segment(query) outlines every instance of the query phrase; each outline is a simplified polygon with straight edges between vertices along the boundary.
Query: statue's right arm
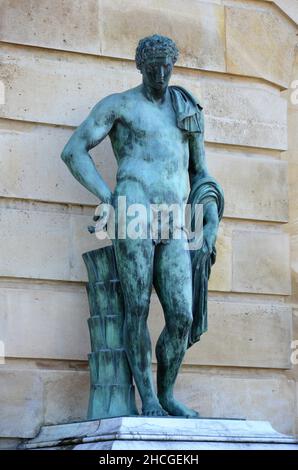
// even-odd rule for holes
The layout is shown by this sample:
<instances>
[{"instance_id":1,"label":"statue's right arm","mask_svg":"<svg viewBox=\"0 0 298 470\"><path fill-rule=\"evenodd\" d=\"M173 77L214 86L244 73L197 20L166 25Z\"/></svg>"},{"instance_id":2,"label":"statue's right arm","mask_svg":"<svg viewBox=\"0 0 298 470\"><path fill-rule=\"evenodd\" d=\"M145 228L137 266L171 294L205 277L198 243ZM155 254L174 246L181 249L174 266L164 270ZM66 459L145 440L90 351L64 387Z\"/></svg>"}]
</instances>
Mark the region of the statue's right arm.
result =
<instances>
[{"instance_id":1,"label":"statue's right arm","mask_svg":"<svg viewBox=\"0 0 298 470\"><path fill-rule=\"evenodd\" d=\"M95 165L91 157L88 152L102 141L108 134L117 118L116 105L117 100L113 94L99 102L92 110L86 119L76 130L71 137L63 150L61 157L68 167L73 175L83 186L97 197L103 202L110 203L111 199L111 191L97 170Z\"/></svg>"}]
</instances>

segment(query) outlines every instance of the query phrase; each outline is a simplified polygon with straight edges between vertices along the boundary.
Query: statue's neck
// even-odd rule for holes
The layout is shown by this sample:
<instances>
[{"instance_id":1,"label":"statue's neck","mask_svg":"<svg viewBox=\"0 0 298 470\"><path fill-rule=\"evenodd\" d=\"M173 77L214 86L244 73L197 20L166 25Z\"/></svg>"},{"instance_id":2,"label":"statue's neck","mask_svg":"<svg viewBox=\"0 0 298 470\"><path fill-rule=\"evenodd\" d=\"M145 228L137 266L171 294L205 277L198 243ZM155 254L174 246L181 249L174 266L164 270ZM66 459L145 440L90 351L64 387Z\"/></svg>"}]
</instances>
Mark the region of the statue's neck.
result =
<instances>
[{"instance_id":1,"label":"statue's neck","mask_svg":"<svg viewBox=\"0 0 298 470\"><path fill-rule=\"evenodd\" d=\"M149 86L147 83L146 85L143 81L143 92L145 96L148 100L153 102L162 103L165 99L167 92L168 87L158 90Z\"/></svg>"}]
</instances>

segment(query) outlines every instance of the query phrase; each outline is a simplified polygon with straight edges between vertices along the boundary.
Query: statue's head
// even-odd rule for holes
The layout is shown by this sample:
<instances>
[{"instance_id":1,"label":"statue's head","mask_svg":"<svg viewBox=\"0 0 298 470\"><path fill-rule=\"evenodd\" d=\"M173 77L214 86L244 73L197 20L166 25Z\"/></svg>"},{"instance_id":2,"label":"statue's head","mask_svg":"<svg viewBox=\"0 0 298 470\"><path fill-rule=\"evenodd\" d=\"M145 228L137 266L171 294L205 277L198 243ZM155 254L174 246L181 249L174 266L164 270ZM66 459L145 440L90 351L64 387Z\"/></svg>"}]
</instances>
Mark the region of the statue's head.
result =
<instances>
[{"instance_id":1,"label":"statue's head","mask_svg":"<svg viewBox=\"0 0 298 470\"><path fill-rule=\"evenodd\" d=\"M142 72L144 83L149 85L153 88L158 89L163 89L167 87L170 79L173 67L178 57L179 52L175 43L173 40L167 37L158 35L154 35L143 38L139 42L136 51L136 56L135 56L137 68Z\"/></svg>"}]
</instances>

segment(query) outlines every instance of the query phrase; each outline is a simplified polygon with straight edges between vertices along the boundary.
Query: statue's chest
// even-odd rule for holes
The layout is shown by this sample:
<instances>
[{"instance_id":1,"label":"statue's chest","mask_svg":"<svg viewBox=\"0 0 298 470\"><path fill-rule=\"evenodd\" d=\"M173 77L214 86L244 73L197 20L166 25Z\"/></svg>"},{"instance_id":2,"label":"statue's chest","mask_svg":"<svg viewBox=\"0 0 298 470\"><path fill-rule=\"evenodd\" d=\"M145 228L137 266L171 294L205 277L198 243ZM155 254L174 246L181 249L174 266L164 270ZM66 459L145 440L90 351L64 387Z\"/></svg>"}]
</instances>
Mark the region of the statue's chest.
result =
<instances>
[{"instance_id":1,"label":"statue's chest","mask_svg":"<svg viewBox=\"0 0 298 470\"><path fill-rule=\"evenodd\" d=\"M127 123L130 129L134 135L140 138L161 139L167 139L170 137L174 139L181 138L182 136L181 130L177 126L175 113L171 105L167 105L160 107L149 104L144 105L140 104L128 118Z\"/></svg>"}]
</instances>

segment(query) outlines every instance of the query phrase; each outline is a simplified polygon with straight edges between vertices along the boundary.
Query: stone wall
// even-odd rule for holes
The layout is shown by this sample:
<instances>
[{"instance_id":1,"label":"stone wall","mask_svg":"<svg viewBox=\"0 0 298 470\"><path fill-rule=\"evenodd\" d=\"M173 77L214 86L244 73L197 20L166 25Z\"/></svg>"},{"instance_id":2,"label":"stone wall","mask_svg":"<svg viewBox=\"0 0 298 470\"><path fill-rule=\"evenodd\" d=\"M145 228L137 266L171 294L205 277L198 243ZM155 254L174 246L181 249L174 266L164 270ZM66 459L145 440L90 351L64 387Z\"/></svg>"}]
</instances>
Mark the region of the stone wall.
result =
<instances>
[{"instance_id":1,"label":"stone wall","mask_svg":"<svg viewBox=\"0 0 298 470\"><path fill-rule=\"evenodd\" d=\"M88 308L84 285L87 279L80 253L99 246L99 241L86 232L97 200L74 180L59 157L69 136L98 100L108 94L126 89L139 83L141 78L134 65L134 49L139 38L155 32L168 35L177 41L181 54L172 82L183 85L201 98L206 113L206 149L210 172L222 183L226 196L226 209L218 243L219 254L210 284L209 332L187 354L177 384L177 396L198 409L202 416L266 419L279 431L293 433L297 424L297 374L290 361L292 333L291 271L297 273L297 204L293 210L291 230L288 221L288 158L290 166L290 208L297 194L294 182L297 160L297 140L294 120L287 121L288 96L285 91L290 86L294 59L297 10L289 0L267 1L239 0L113 0L2 0L0 4L1 79L5 86L5 104L0 105L1 162L0 337L5 349L5 363L0 366L0 434L3 446L14 446L18 439L34 436L41 424L66 422L86 418L89 382L86 358L89 348L87 326ZM105 142L92 152L99 170L113 188L116 168L109 142ZM160 304L153 293L150 320L154 343L163 324ZM289 231L294 245L290 256ZM297 108L289 112L296 116Z\"/></svg>"},{"instance_id":2,"label":"stone wall","mask_svg":"<svg viewBox=\"0 0 298 470\"><path fill-rule=\"evenodd\" d=\"M287 303L292 309L293 316L292 355L293 368L291 376L295 378L296 382L296 401L297 407L295 415L296 417L296 432L298 435L298 188L297 184L298 178L298 141L297 137L298 121L298 49L296 49L295 59L291 77L292 77L291 83L292 87L284 93L288 99L288 150L282 154L282 158L288 162L289 199L289 222L286 227L286 229L290 236L290 267L291 273L292 295L287 298Z\"/></svg>"}]
</instances>

